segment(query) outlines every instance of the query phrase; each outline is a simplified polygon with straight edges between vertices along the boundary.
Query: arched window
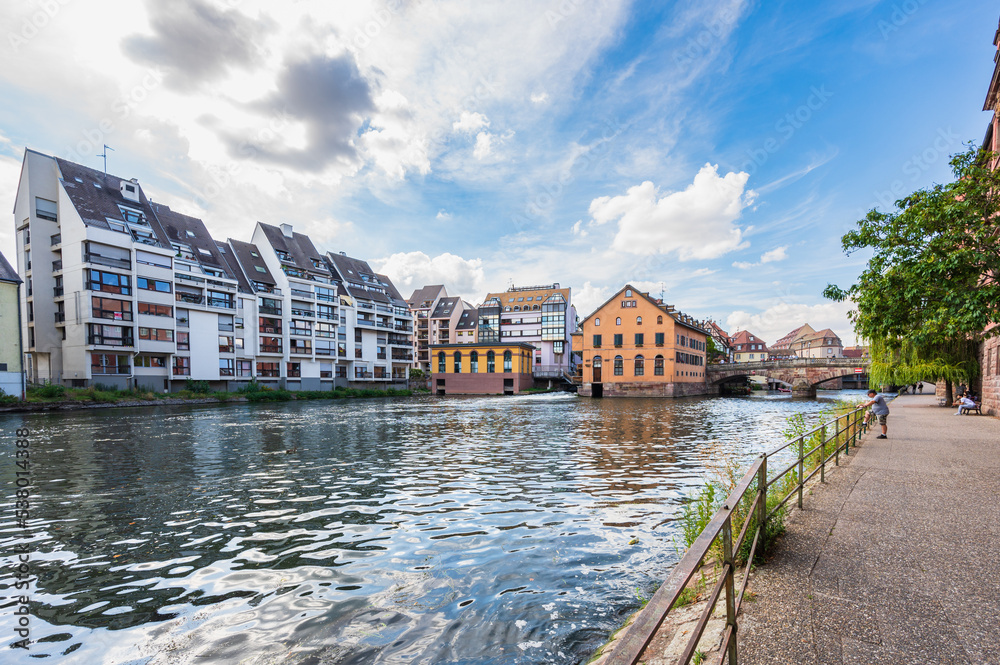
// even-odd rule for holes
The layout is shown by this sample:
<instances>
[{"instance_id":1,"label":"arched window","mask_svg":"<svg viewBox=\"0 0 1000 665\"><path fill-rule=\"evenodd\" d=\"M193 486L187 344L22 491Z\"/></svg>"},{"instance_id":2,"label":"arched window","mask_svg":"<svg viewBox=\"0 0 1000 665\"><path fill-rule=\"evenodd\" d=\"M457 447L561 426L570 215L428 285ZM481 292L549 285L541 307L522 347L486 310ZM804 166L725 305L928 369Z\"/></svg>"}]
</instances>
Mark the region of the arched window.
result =
<instances>
[{"instance_id":1,"label":"arched window","mask_svg":"<svg viewBox=\"0 0 1000 665\"><path fill-rule=\"evenodd\" d=\"M641 355L637 355L634 360L634 376L644 376L644 357Z\"/></svg>"},{"instance_id":2,"label":"arched window","mask_svg":"<svg viewBox=\"0 0 1000 665\"><path fill-rule=\"evenodd\" d=\"M661 354L654 357L654 375L659 376L664 376L664 358Z\"/></svg>"},{"instance_id":3,"label":"arched window","mask_svg":"<svg viewBox=\"0 0 1000 665\"><path fill-rule=\"evenodd\" d=\"M513 309L514 312L520 311L520 307L518 306L514 306Z\"/></svg>"},{"instance_id":4,"label":"arched window","mask_svg":"<svg viewBox=\"0 0 1000 665\"><path fill-rule=\"evenodd\" d=\"M470 353L470 373L478 373L478 354L475 350Z\"/></svg>"},{"instance_id":5,"label":"arched window","mask_svg":"<svg viewBox=\"0 0 1000 665\"><path fill-rule=\"evenodd\" d=\"M620 355L614 357L614 376L623 376L623 357Z\"/></svg>"},{"instance_id":6,"label":"arched window","mask_svg":"<svg viewBox=\"0 0 1000 665\"><path fill-rule=\"evenodd\" d=\"M598 355L593 357L593 367L594 369L598 369L602 367L602 357Z\"/></svg>"},{"instance_id":7,"label":"arched window","mask_svg":"<svg viewBox=\"0 0 1000 665\"><path fill-rule=\"evenodd\" d=\"M620 317L617 317L616 320L616 325L620 326L622 321Z\"/></svg>"},{"instance_id":8,"label":"arched window","mask_svg":"<svg viewBox=\"0 0 1000 665\"><path fill-rule=\"evenodd\" d=\"M446 355L443 351L439 353L438 364L438 373L446 373Z\"/></svg>"},{"instance_id":9,"label":"arched window","mask_svg":"<svg viewBox=\"0 0 1000 665\"><path fill-rule=\"evenodd\" d=\"M495 373L495 352L491 350L487 352L487 373Z\"/></svg>"},{"instance_id":10,"label":"arched window","mask_svg":"<svg viewBox=\"0 0 1000 665\"><path fill-rule=\"evenodd\" d=\"M512 352L509 350L505 350L503 358L503 370L506 374L512 372Z\"/></svg>"},{"instance_id":11,"label":"arched window","mask_svg":"<svg viewBox=\"0 0 1000 665\"><path fill-rule=\"evenodd\" d=\"M632 291L630 290L626 290L625 295L627 297L631 297L632 295Z\"/></svg>"},{"instance_id":12,"label":"arched window","mask_svg":"<svg viewBox=\"0 0 1000 665\"><path fill-rule=\"evenodd\" d=\"M662 315L658 315L657 318L657 324L660 325L663 323L663 319Z\"/></svg>"},{"instance_id":13,"label":"arched window","mask_svg":"<svg viewBox=\"0 0 1000 665\"><path fill-rule=\"evenodd\" d=\"M595 326L600 326L600 319L599 317L595 319Z\"/></svg>"},{"instance_id":14,"label":"arched window","mask_svg":"<svg viewBox=\"0 0 1000 665\"><path fill-rule=\"evenodd\" d=\"M511 311L511 307L509 306L505 306L504 309L505 312L509 312Z\"/></svg>"},{"instance_id":15,"label":"arched window","mask_svg":"<svg viewBox=\"0 0 1000 665\"><path fill-rule=\"evenodd\" d=\"M454 373L462 373L462 354L459 350L454 353Z\"/></svg>"},{"instance_id":16,"label":"arched window","mask_svg":"<svg viewBox=\"0 0 1000 665\"><path fill-rule=\"evenodd\" d=\"M636 319L636 324L638 325L642 325L642 318L641 316L637 316Z\"/></svg>"},{"instance_id":17,"label":"arched window","mask_svg":"<svg viewBox=\"0 0 1000 665\"><path fill-rule=\"evenodd\" d=\"M535 305L532 305L531 309L534 311L539 309L539 307L536 303Z\"/></svg>"}]
</instances>

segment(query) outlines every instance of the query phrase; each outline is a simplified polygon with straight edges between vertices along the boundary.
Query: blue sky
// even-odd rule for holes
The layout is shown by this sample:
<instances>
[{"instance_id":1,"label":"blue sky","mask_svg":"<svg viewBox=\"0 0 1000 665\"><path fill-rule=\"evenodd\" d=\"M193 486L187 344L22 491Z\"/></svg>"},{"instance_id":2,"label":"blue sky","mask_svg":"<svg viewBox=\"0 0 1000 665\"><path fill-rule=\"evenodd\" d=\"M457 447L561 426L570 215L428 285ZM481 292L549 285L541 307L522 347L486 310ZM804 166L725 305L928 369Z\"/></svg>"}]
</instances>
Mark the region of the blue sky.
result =
<instances>
[{"instance_id":1,"label":"blue sky","mask_svg":"<svg viewBox=\"0 0 1000 665\"><path fill-rule=\"evenodd\" d=\"M555 282L570 286L582 317L627 281L650 291L691 314L773 339L804 322L834 329L853 343L845 305L822 300L825 284L850 285L867 257L842 255L839 239L869 208L888 205L902 193L949 179L947 156L982 138L989 117L981 110L992 69L999 9L984 1L703 2L685 3L564 0L550 2L306 1L280 5L244 0L170 2L55 0L5 3L1 10L6 64L0 74L0 176L5 204L11 209L24 146L100 168L100 145L110 144L109 172L138 179L153 198L204 220L215 236L248 239L255 221L292 224L324 248L364 258L390 275L402 292L439 281L475 304L490 289ZM13 252L13 223L0 230L0 251Z\"/></svg>"}]
</instances>

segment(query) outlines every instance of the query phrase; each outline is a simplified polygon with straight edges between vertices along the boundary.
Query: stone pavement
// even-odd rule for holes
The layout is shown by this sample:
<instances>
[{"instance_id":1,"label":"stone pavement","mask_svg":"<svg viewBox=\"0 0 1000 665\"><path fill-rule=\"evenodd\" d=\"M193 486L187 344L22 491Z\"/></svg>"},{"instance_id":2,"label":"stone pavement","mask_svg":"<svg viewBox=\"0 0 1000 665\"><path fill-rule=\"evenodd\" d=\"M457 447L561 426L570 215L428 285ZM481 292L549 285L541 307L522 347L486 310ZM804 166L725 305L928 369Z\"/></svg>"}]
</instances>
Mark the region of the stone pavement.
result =
<instances>
[{"instance_id":1,"label":"stone pavement","mask_svg":"<svg viewBox=\"0 0 1000 665\"><path fill-rule=\"evenodd\" d=\"M827 474L827 484L814 486L801 511L793 508L787 520L788 528L769 561L752 575L750 587L756 599L744 603L739 626L740 664L864 664L923 665L969 663L1000 665L1000 420L986 416L953 416L954 408L940 408L934 395L902 396L890 402L888 440L875 439L875 432L867 434L847 463Z\"/></svg>"}]
</instances>

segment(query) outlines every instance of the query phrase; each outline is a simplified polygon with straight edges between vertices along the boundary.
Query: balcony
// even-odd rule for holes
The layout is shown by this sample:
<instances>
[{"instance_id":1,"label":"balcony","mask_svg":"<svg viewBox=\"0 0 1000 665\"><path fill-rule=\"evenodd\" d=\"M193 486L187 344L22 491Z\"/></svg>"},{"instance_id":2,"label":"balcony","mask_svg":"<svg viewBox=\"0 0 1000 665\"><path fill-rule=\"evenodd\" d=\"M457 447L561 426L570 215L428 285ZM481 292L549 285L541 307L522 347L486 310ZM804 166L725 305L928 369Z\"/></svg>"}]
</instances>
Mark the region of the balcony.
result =
<instances>
[{"instance_id":1,"label":"balcony","mask_svg":"<svg viewBox=\"0 0 1000 665\"><path fill-rule=\"evenodd\" d=\"M208 306L220 308L235 309L235 301L221 298L216 298L208 297L207 302Z\"/></svg>"},{"instance_id":2,"label":"balcony","mask_svg":"<svg viewBox=\"0 0 1000 665\"><path fill-rule=\"evenodd\" d=\"M50 246L54 247L61 244L61 234L57 234L50 236Z\"/></svg>"},{"instance_id":3,"label":"balcony","mask_svg":"<svg viewBox=\"0 0 1000 665\"><path fill-rule=\"evenodd\" d=\"M260 353L278 354L282 353L282 345L276 345L260 344Z\"/></svg>"},{"instance_id":4,"label":"balcony","mask_svg":"<svg viewBox=\"0 0 1000 665\"><path fill-rule=\"evenodd\" d=\"M293 326L289 330L289 335L306 336L311 336L312 332L309 328L300 328Z\"/></svg>"},{"instance_id":5,"label":"balcony","mask_svg":"<svg viewBox=\"0 0 1000 665\"><path fill-rule=\"evenodd\" d=\"M179 367L175 366L171 369L174 376L190 376L190 367Z\"/></svg>"},{"instance_id":6,"label":"balcony","mask_svg":"<svg viewBox=\"0 0 1000 665\"><path fill-rule=\"evenodd\" d=\"M314 295L311 291L305 291L293 288L291 288L291 293L292 297L295 297L309 299L313 299Z\"/></svg>"},{"instance_id":7,"label":"balcony","mask_svg":"<svg viewBox=\"0 0 1000 665\"><path fill-rule=\"evenodd\" d=\"M234 370L230 368L220 368L219 372L220 376L230 376L228 377L234 376Z\"/></svg>"},{"instance_id":8,"label":"balcony","mask_svg":"<svg viewBox=\"0 0 1000 665\"><path fill-rule=\"evenodd\" d=\"M374 377L372 372L363 371L359 370L355 370L355 379L373 379Z\"/></svg>"},{"instance_id":9,"label":"balcony","mask_svg":"<svg viewBox=\"0 0 1000 665\"><path fill-rule=\"evenodd\" d=\"M128 347L134 347L134 342L131 336L127 336L120 338L110 338L98 335L88 335L88 345L101 346Z\"/></svg>"},{"instance_id":10,"label":"balcony","mask_svg":"<svg viewBox=\"0 0 1000 665\"><path fill-rule=\"evenodd\" d=\"M373 304L359 301L357 303L357 308L359 309L374 310L375 308Z\"/></svg>"},{"instance_id":11,"label":"balcony","mask_svg":"<svg viewBox=\"0 0 1000 665\"><path fill-rule=\"evenodd\" d=\"M317 347L314 353L318 356L333 356L333 349L329 348L325 348Z\"/></svg>"},{"instance_id":12,"label":"balcony","mask_svg":"<svg viewBox=\"0 0 1000 665\"><path fill-rule=\"evenodd\" d=\"M374 321L365 319L358 318L357 325L369 327L375 327L376 325Z\"/></svg>"},{"instance_id":13,"label":"balcony","mask_svg":"<svg viewBox=\"0 0 1000 665\"><path fill-rule=\"evenodd\" d=\"M204 304L205 300L204 296L181 292L175 292L176 301L192 304Z\"/></svg>"},{"instance_id":14,"label":"balcony","mask_svg":"<svg viewBox=\"0 0 1000 665\"><path fill-rule=\"evenodd\" d=\"M279 316L281 315L281 307L259 306L258 311L262 314L276 315Z\"/></svg>"},{"instance_id":15,"label":"balcony","mask_svg":"<svg viewBox=\"0 0 1000 665\"><path fill-rule=\"evenodd\" d=\"M54 297L56 298L60 297L64 295L64 291L63 287L54 287L53 290Z\"/></svg>"},{"instance_id":16,"label":"balcony","mask_svg":"<svg viewBox=\"0 0 1000 665\"><path fill-rule=\"evenodd\" d=\"M63 264L62 260L57 260L52 262L52 270L53 272L60 271L62 270Z\"/></svg>"},{"instance_id":17,"label":"balcony","mask_svg":"<svg viewBox=\"0 0 1000 665\"><path fill-rule=\"evenodd\" d=\"M54 319L56 324L65 323L65 312L54 312Z\"/></svg>"},{"instance_id":18,"label":"balcony","mask_svg":"<svg viewBox=\"0 0 1000 665\"><path fill-rule=\"evenodd\" d=\"M131 269L132 265L131 260L103 256L92 252L85 254L84 259L87 262L100 265L122 269Z\"/></svg>"},{"instance_id":19,"label":"balcony","mask_svg":"<svg viewBox=\"0 0 1000 665\"><path fill-rule=\"evenodd\" d=\"M315 312L311 310L305 310L292 307L290 311L292 316L298 316L308 318L315 318Z\"/></svg>"},{"instance_id":20,"label":"balcony","mask_svg":"<svg viewBox=\"0 0 1000 665\"><path fill-rule=\"evenodd\" d=\"M413 357L412 353L399 353L393 352L392 357L392 361L412 361Z\"/></svg>"}]
</instances>

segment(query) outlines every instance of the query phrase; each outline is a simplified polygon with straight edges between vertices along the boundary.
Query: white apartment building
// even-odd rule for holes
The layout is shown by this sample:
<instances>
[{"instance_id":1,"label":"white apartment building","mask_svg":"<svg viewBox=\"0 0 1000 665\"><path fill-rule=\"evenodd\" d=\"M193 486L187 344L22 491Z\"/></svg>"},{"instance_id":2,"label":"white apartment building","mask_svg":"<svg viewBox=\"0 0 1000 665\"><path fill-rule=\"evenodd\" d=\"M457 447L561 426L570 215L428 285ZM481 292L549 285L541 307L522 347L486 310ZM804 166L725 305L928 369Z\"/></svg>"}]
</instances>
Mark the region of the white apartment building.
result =
<instances>
[{"instance_id":1,"label":"white apartment building","mask_svg":"<svg viewBox=\"0 0 1000 665\"><path fill-rule=\"evenodd\" d=\"M232 389L253 379L293 390L317 390L361 382L383 384L403 378L412 358L412 318L388 279L378 275L371 281L374 318L371 352L362 354L372 369L348 373L356 359L338 358L338 339L348 331L338 327L343 319L367 321L367 314L356 314L349 288L307 236L293 232L291 225L256 224L251 241L215 242L202 221L149 201L137 183L26 149L15 205L18 274L26 285L21 307L25 367L28 383L49 382L81 387L100 383L121 388L138 387L157 391L182 389L191 381L208 381L214 389ZM399 359L386 347L406 346Z\"/></svg>"},{"instance_id":2,"label":"white apartment building","mask_svg":"<svg viewBox=\"0 0 1000 665\"><path fill-rule=\"evenodd\" d=\"M478 340L482 343L514 343L525 342L535 347L533 376L537 379L563 378L573 373L573 368L571 333L576 329L576 311L571 302L571 288L563 288L557 283L552 285L513 287L504 292L488 294L479 309Z\"/></svg>"}]
</instances>

